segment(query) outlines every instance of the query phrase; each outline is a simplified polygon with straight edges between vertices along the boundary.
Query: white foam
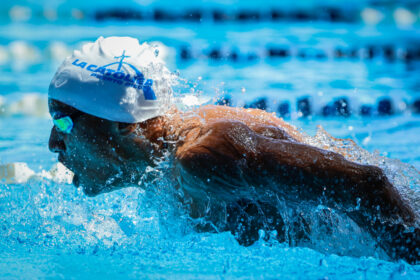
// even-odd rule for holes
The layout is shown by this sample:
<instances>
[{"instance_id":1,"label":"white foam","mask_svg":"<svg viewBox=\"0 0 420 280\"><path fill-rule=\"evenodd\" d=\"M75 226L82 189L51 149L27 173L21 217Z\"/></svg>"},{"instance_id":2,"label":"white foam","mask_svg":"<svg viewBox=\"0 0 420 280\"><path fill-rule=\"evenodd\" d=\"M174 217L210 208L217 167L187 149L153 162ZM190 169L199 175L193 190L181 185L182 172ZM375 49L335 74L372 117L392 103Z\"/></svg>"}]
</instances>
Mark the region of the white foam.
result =
<instances>
[{"instance_id":1,"label":"white foam","mask_svg":"<svg viewBox=\"0 0 420 280\"><path fill-rule=\"evenodd\" d=\"M43 178L51 180L57 183L62 183L71 184L73 179L74 173L68 169L62 164L61 163L57 163L48 171L44 171L44 170L37 174L37 176Z\"/></svg>"},{"instance_id":2,"label":"white foam","mask_svg":"<svg viewBox=\"0 0 420 280\"><path fill-rule=\"evenodd\" d=\"M14 162L16 163L11 163L0 165L0 181L9 184L22 184L26 182L31 179L45 179L50 180L54 182L59 183L71 184L73 179L74 174L62 164L60 163L55 164L48 172L44 170L38 173L37 173L30 168L28 166L25 162Z\"/></svg>"},{"instance_id":3,"label":"white foam","mask_svg":"<svg viewBox=\"0 0 420 280\"><path fill-rule=\"evenodd\" d=\"M0 181L4 182L8 184L13 183L25 183L28 179L34 175L35 175L35 172L27 166L27 164L23 162L15 162L17 163L12 163L0 165Z\"/></svg>"}]
</instances>

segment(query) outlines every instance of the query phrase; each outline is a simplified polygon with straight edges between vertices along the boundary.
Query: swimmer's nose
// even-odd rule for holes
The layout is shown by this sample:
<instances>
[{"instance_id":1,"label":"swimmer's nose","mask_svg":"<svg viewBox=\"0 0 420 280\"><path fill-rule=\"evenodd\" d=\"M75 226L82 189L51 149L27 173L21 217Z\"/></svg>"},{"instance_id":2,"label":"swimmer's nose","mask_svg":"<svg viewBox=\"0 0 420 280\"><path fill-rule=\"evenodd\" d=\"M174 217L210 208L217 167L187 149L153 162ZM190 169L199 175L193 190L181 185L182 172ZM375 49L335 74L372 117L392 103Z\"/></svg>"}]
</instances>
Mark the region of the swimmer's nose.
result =
<instances>
[{"instance_id":1,"label":"swimmer's nose","mask_svg":"<svg viewBox=\"0 0 420 280\"><path fill-rule=\"evenodd\" d=\"M49 150L52 152L56 153L60 152L64 152L66 147L64 142L54 126L51 131L50 137L49 140Z\"/></svg>"}]
</instances>

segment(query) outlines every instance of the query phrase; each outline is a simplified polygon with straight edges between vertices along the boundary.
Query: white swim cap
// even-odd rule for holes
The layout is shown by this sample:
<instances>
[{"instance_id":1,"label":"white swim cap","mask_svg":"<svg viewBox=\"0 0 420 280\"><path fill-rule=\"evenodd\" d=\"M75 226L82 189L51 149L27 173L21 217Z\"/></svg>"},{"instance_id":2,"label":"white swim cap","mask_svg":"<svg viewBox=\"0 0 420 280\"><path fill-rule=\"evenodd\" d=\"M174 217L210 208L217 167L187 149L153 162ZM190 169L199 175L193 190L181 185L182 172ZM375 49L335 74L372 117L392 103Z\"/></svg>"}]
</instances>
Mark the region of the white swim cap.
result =
<instances>
[{"instance_id":1,"label":"white swim cap","mask_svg":"<svg viewBox=\"0 0 420 280\"><path fill-rule=\"evenodd\" d=\"M172 95L172 76L162 60L155 53L154 48L146 43L140 45L137 39L128 37L110 37L106 38L100 37L93 43L84 44L81 50L75 50L72 56L68 57L59 68L51 82L49 89L49 98L60 101L81 111L95 116L113 121L132 123L140 122L163 114L169 109Z\"/></svg>"}]
</instances>

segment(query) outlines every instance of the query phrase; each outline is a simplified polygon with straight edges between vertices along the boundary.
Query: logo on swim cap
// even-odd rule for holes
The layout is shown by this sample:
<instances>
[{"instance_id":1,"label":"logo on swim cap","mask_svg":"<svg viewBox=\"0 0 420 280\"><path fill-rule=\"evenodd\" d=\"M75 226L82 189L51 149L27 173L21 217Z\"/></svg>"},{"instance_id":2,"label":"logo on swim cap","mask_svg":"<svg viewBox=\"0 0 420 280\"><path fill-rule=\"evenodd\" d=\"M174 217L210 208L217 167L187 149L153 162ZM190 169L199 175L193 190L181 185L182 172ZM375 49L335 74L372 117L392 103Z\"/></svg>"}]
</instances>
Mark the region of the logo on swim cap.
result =
<instances>
[{"instance_id":1,"label":"logo on swim cap","mask_svg":"<svg viewBox=\"0 0 420 280\"><path fill-rule=\"evenodd\" d=\"M124 59L131 56L125 55L125 49L121 55L113 57L120 60L119 61L100 66L76 59L71 64L75 66L91 72L90 76L98 78L98 79L114 83L125 86L143 90L145 100L157 100L156 96L152 88L153 83L153 79L145 79L143 74L134 66L130 63L124 62ZM124 67L122 67L126 65L132 69L135 74L133 75ZM114 65L117 65L117 69L112 69Z\"/></svg>"}]
</instances>

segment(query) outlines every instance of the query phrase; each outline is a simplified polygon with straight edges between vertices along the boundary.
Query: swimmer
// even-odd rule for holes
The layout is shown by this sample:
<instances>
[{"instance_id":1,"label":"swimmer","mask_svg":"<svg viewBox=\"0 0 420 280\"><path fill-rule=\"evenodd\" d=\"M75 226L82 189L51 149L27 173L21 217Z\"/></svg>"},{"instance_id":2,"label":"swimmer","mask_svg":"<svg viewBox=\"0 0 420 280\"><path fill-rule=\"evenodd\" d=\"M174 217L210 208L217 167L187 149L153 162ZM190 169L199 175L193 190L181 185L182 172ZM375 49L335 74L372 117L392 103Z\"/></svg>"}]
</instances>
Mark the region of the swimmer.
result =
<instances>
[{"instance_id":1,"label":"swimmer","mask_svg":"<svg viewBox=\"0 0 420 280\"><path fill-rule=\"evenodd\" d=\"M403 259L411 263L419 262L420 229L418 225L419 218L408 202L404 200L380 168L351 162L339 154L314 147L303 143L301 134L297 129L271 114L261 110L208 105L184 112L171 105L171 90L170 73L164 65L147 44L140 45L136 39L125 37L100 38L95 42L86 44L63 62L49 86L49 110L54 122L49 141L50 150L58 154L58 160L74 172L73 184L82 188L87 195L93 196L138 183L147 167L156 167L156 159L165 155L172 157L173 175L180 193L179 200L187 206L191 218L206 221L196 225L196 230L212 232L231 231L242 245L250 245L259 239L258 230L277 230L279 240L284 241L284 222L275 207L279 199L293 203L322 204L348 216L374 237L389 256L394 259Z\"/></svg>"}]
</instances>

